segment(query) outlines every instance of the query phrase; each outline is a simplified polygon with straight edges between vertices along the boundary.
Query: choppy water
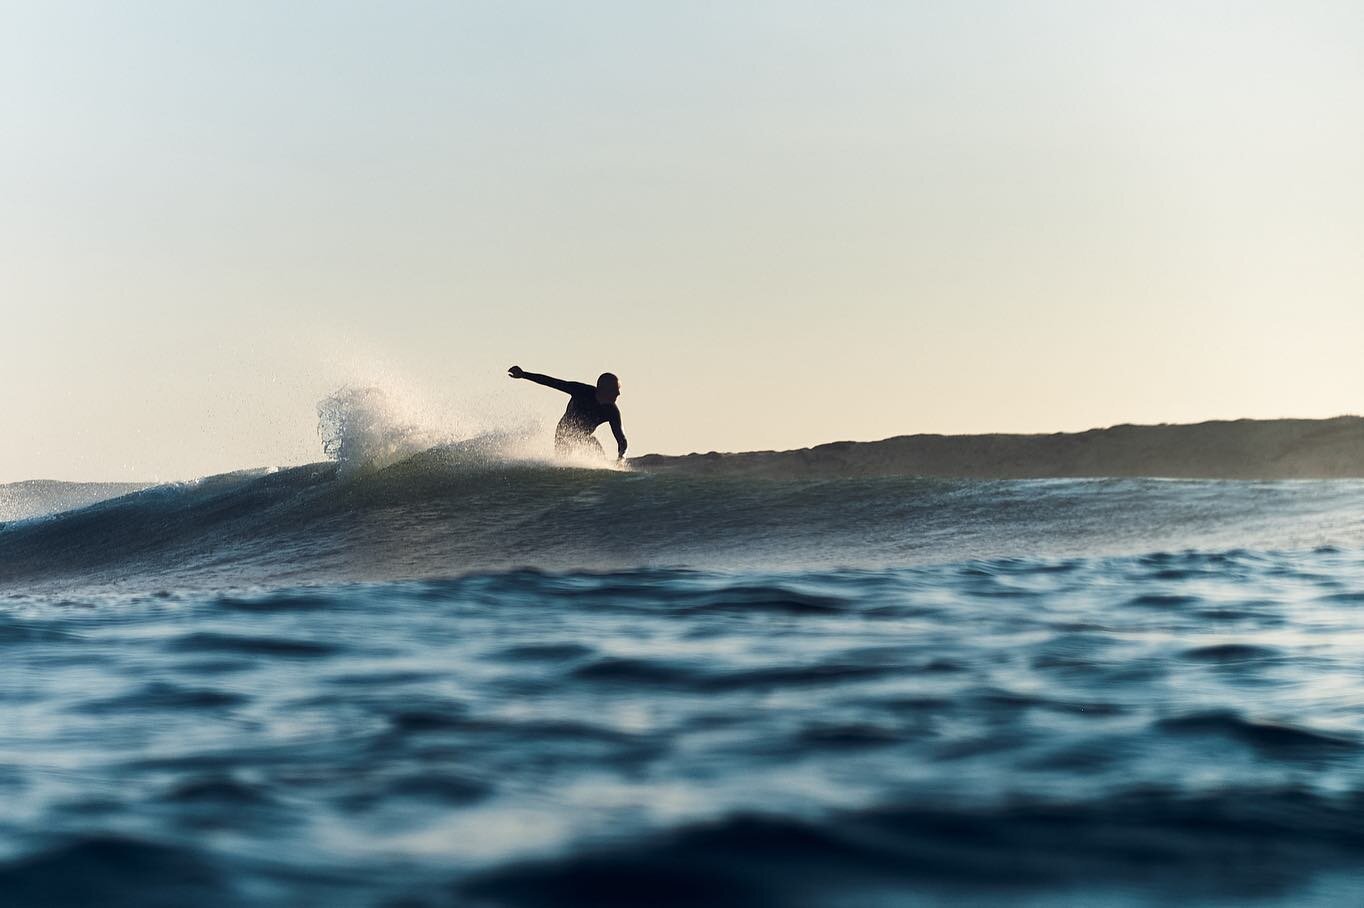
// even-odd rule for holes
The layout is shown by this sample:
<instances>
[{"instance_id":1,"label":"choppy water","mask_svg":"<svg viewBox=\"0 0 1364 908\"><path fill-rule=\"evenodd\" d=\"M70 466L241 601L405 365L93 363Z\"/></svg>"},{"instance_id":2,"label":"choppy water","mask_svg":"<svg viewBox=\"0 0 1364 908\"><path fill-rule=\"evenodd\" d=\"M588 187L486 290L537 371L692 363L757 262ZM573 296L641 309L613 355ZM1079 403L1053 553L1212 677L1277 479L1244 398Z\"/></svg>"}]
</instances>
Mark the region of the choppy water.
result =
<instances>
[{"instance_id":1,"label":"choppy water","mask_svg":"<svg viewBox=\"0 0 1364 908\"><path fill-rule=\"evenodd\" d=\"M348 483L321 466L155 489L53 517L3 525L0 534L0 898L5 905L449 905L1364 904L1364 483L790 481L744 482L477 463L447 449Z\"/></svg>"}]
</instances>

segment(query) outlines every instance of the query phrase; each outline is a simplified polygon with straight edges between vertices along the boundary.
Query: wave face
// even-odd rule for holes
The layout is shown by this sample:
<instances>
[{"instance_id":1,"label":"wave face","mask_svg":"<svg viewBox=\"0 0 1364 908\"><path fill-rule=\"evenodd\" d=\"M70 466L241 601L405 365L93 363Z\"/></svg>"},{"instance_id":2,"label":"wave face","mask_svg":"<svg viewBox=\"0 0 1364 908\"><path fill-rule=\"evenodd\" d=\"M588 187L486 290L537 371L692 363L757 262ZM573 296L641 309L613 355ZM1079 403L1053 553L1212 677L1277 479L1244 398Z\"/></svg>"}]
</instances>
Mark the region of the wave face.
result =
<instances>
[{"instance_id":1,"label":"wave face","mask_svg":"<svg viewBox=\"0 0 1364 908\"><path fill-rule=\"evenodd\" d=\"M1364 482L1254 482L1124 480L937 480L900 477L778 480L564 468L537 462L503 460L493 439L433 448L386 469L358 471L331 462L276 471L251 471L153 488L45 519L0 524L0 589L134 591L425 578L521 567L555 570L653 567L744 568L878 567L1026 553L1051 556L1109 554L1190 548L1303 549L1322 544L1364 544Z\"/></svg>"},{"instance_id":2,"label":"wave face","mask_svg":"<svg viewBox=\"0 0 1364 908\"><path fill-rule=\"evenodd\" d=\"M69 512L0 525L0 901L12 906L335 905L616 906L1364 904L1364 484L1356 482L956 481L903 479L769 480L574 469L507 460L488 442L437 447L381 470L318 465L151 488Z\"/></svg>"}]
</instances>

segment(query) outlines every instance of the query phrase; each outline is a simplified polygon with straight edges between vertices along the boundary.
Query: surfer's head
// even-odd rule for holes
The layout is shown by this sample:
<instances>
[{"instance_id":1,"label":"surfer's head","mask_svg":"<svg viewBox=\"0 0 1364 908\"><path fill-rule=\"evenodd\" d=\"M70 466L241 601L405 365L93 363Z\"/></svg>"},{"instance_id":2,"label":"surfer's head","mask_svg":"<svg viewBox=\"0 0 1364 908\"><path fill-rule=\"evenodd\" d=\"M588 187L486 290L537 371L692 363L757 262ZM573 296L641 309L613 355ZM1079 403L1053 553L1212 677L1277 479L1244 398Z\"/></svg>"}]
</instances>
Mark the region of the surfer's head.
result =
<instances>
[{"instance_id":1,"label":"surfer's head","mask_svg":"<svg viewBox=\"0 0 1364 908\"><path fill-rule=\"evenodd\" d=\"M616 375L608 372L600 375L597 380L596 387L596 397L600 403L613 403L620 395L620 383Z\"/></svg>"}]
</instances>

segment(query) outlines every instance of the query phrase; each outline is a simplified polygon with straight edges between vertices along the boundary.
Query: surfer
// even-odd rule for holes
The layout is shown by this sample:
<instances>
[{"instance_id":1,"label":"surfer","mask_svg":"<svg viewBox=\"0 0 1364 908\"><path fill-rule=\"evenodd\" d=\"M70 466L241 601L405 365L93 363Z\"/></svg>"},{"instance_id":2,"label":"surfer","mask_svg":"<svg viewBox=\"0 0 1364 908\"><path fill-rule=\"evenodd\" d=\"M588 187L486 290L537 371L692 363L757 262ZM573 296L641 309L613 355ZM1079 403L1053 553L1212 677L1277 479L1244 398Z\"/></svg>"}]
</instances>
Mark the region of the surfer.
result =
<instances>
[{"instance_id":1,"label":"surfer","mask_svg":"<svg viewBox=\"0 0 1364 908\"><path fill-rule=\"evenodd\" d=\"M595 387L586 383L567 381L540 374L523 371L519 366L511 366L507 374L514 379L526 379L571 395L565 413L557 425L555 435L555 451L560 456L586 451L604 457L604 453L599 443L593 436L594 431L605 421L609 424L618 446L618 462L624 462L627 442L622 430L620 412L615 402L620 394L620 382L612 372L599 375Z\"/></svg>"}]
</instances>

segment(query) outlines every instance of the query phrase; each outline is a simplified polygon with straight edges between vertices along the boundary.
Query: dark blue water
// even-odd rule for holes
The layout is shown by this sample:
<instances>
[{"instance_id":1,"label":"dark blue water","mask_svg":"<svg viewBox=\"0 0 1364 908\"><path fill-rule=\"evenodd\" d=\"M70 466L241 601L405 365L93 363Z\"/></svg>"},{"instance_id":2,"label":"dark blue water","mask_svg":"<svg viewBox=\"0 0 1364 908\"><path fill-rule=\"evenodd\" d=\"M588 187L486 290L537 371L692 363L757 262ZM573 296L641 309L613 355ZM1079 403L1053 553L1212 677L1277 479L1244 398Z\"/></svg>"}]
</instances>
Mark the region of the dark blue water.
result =
<instances>
[{"instance_id":1,"label":"dark blue water","mask_svg":"<svg viewBox=\"0 0 1364 908\"><path fill-rule=\"evenodd\" d=\"M1356 483L944 482L893 480L746 483L521 467L456 468L441 461L342 483L320 467L156 490L0 530L0 897L3 905L528 905L1364 904L1364 485Z\"/></svg>"}]
</instances>

